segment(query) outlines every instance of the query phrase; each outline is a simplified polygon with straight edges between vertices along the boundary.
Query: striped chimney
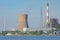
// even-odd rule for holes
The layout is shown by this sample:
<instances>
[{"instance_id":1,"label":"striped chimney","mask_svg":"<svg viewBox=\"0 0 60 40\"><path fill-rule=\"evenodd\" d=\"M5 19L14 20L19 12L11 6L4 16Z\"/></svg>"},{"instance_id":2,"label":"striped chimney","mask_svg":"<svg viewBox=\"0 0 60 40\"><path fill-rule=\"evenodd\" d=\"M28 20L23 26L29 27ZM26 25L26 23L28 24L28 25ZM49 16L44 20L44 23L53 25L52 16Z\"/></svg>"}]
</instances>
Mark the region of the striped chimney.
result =
<instances>
[{"instance_id":1,"label":"striped chimney","mask_svg":"<svg viewBox=\"0 0 60 40\"><path fill-rule=\"evenodd\" d=\"M48 16L49 10L48 12L49 8L48 10L49 4L47 2L46 9L46 23L50 22L49 21L49 14Z\"/></svg>"}]
</instances>

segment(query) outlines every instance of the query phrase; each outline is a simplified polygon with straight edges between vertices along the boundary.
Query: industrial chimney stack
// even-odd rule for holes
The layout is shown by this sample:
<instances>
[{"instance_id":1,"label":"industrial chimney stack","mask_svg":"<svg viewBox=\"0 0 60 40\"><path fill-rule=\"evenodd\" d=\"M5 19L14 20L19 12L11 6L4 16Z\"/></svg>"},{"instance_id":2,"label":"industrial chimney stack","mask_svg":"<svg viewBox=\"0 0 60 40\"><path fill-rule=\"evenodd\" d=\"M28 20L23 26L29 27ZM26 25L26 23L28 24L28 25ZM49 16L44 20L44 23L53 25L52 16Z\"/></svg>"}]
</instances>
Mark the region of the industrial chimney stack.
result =
<instances>
[{"instance_id":1,"label":"industrial chimney stack","mask_svg":"<svg viewBox=\"0 0 60 40\"><path fill-rule=\"evenodd\" d=\"M49 21L49 4L47 2L46 9L46 23L50 22Z\"/></svg>"}]
</instances>

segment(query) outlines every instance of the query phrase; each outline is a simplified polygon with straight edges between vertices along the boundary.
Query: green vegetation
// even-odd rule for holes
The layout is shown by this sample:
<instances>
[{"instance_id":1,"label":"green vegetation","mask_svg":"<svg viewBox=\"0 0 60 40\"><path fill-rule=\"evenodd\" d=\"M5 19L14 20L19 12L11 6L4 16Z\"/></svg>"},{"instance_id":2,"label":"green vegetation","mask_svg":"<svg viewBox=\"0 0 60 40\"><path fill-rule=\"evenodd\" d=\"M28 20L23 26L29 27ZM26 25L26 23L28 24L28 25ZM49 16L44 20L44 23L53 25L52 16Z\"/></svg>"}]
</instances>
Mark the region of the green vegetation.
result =
<instances>
[{"instance_id":1,"label":"green vegetation","mask_svg":"<svg viewBox=\"0 0 60 40\"><path fill-rule=\"evenodd\" d=\"M27 32L23 34L30 35L42 35L43 33L43 31L30 31L32 32Z\"/></svg>"},{"instance_id":2,"label":"green vegetation","mask_svg":"<svg viewBox=\"0 0 60 40\"><path fill-rule=\"evenodd\" d=\"M29 35L27 36L32 35L41 35L45 32L41 31L36 31L26 32L14 31L2 31L2 33L0 33L0 35L6 36L4 35L11 34L12 36L15 35Z\"/></svg>"},{"instance_id":3,"label":"green vegetation","mask_svg":"<svg viewBox=\"0 0 60 40\"><path fill-rule=\"evenodd\" d=\"M2 33L0 31L0 36L2 36Z\"/></svg>"},{"instance_id":4,"label":"green vegetation","mask_svg":"<svg viewBox=\"0 0 60 40\"><path fill-rule=\"evenodd\" d=\"M59 23L56 27L57 30L60 30L60 25Z\"/></svg>"}]
</instances>

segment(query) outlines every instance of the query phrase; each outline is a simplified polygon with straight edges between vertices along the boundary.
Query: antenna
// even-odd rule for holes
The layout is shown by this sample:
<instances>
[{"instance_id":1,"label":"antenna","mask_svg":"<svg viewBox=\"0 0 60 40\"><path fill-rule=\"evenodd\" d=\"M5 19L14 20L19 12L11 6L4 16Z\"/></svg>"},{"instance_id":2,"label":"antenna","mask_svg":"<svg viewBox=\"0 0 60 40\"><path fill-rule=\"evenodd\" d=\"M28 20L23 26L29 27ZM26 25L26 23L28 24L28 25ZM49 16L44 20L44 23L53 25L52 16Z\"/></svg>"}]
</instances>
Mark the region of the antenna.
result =
<instances>
[{"instance_id":1,"label":"antenna","mask_svg":"<svg viewBox=\"0 0 60 40\"><path fill-rule=\"evenodd\" d=\"M3 29L5 32L5 15L4 18L3 25Z\"/></svg>"},{"instance_id":2,"label":"antenna","mask_svg":"<svg viewBox=\"0 0 60 40\"><path fill-rule=\"evenodd\" d=\"M42 7L40 11L41 12L40 15L41 13L40 18L41 18L40 21L41 25L40 23L42 29L43 25L43 18L42 11Z\"/></svg>"}]
</instances>

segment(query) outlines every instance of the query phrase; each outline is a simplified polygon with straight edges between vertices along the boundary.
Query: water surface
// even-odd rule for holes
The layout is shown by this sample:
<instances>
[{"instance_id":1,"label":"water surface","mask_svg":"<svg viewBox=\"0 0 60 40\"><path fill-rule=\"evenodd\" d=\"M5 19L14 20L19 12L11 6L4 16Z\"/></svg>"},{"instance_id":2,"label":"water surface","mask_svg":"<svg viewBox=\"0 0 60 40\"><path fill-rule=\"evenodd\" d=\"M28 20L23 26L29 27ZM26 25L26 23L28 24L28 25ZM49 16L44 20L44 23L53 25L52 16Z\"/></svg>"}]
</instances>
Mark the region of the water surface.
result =
<instances>
[{"instance_id":1,"label":"water surface","mask_svg":"<svg viewBox=\"0 0 60 40\"><path fill-rule=\"evenodd\" d=\"M0 36L0 40L60 40L60 36Z\"/></svg>"}]
</instances>

